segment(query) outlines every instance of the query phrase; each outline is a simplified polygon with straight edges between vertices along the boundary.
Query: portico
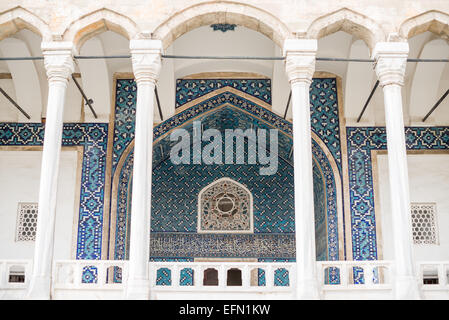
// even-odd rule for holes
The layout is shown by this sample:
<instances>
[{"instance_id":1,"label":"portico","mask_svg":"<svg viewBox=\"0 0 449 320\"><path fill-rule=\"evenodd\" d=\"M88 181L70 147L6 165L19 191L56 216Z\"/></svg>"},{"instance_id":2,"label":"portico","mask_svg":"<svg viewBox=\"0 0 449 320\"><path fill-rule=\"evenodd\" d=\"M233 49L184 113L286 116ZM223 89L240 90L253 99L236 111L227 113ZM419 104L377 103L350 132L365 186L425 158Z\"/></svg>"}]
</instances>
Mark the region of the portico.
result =
<instances>
[{"instance_id":1,"label":"portico","mask_svg":"<svg viewBox=\"0 0 449 320\"><path fill-rule=\"evenodd\" d=\"M268 298L297 299L374 298L417 299L448 296L449 264L437 248L435 261L418 259L410 204L417 202L409 179L408 150L448 152L447 128L435 118L428 124L413 122L414 81L407 80L409 51L414 53L432 37L427 34L449 21L444 13L405 17L397 32L381 27L381 22L345 8L311 20L307 28L290 23L287 18L250 5L224 2L189 5L150 27L134 15L102 8L57 26L48 25L27 9L12 9L0 15L0 28L12 25L31 30L17 32L32 47L38 40L26 32L39 33L42 60L33 67L36 73L43 68L46 73L46 109L32 122L7 119L0 125L1 151L40 146L42 154L37 203L38 211L32 259L0 259L0 293L30 299L61 299L74 297L139 299L190 298L252 298L262 294ZM177 166L170 162L171 132L184 128L195 140L207 128L223 131L227 129L276 129L279 133L279 167L275 175L261 175L245 150L245 162L210 166L193 162ZM61 156L67 146L81 147L76 189L81 190L72 216L71 247L61 260L54 257L61 237L58 233L61 196L59 177ZM202 219L218 226L199 233L201 216L234 211L253 225L248 229L240 225L227 231L216 218ZM100 118L95 120L87 108L74 112L72 76L78 72ZM361 99L377 79L382 90L373 97L372 107L360 124L354 120ZM346 41L350 50L343 75L337 62L316 60ZM387 150L388 180L377 181L377 150ZM237 51L259 59L178 59L183 56L235 56ZM430 295L423 284L430 273L439 286ZM241 286L228 285L229 271L240 271ZM211 209L223 192L231 208ZM216 271L217 285L207 286L204 281L207 271ZM373 61L356 69L353 62L364 53ZM218 22L236 30L216 31L209 26ZM14 273L25 275L24 281L12 285L9 280ZM378 187L388 185L389 200L380 197ZM12 79L23 68L9 63ZM202 40L217 38L216 49ZM392 223L389 229L380 224L388 216ZM392 208L380 211L379 199ZM444 214L445 203L426 197L440 205ZM67 111L79 118L67 121ZM204 190L210 190L206 201L201 198ZM408 38L425 32L417 41ZM386 232L393 243L383 241ZM229 45L242 39L236 49ZM15 34L0 31L4 38ZM190 157L197 155L194 144ZM263 152L274 150L267 145ZM203 125L195 129L194 121Z\"/></svg>"}]
</instances>

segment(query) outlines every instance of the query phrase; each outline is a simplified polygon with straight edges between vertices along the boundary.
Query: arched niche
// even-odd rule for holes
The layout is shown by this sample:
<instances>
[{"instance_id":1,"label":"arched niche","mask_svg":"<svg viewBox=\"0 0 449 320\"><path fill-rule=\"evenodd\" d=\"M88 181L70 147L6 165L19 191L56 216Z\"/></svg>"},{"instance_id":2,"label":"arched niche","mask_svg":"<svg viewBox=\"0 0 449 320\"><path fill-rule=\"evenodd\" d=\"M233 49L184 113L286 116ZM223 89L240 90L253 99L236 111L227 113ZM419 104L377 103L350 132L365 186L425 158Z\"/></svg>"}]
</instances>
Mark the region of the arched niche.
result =
<instances>
[{"instance_id":1,"label":"arched niche","mask_svg":"<svg viewBox=\"0 0 449 320\"><path fill-rule=\"evenodd\" d=\"M281 199L293 200L293 172L292 161L289 157L292 144L291 131L291 123L277 116L267 109L262 101L248 101L249 97L245 95L246 105L240 104L242 97L231 90L225 90L215 96L208 96L209 107L205 109L202 103L207 98L203 97L191 103L188 108L154 128L152 210L152 232L197 232L197 205L199 191L219 178L228 177L246 186L254 198L254 232L263 232L268 218L259 207L264 194L272 194L273 190L264 190L262 194L254 186L246 182L244 177L255 177L254 172L233 171L221 172L215 167L208 168L200 174L198 170L203 170L194 166L174 168L169 159L169 151L173 144L169 138L171 130L182 128L191 131L193 127L193 120L184 117L185 113L194 114L196 120L202 120L205 125L223 123L222 119L229 119L230 127L238 127L242 120L245 125L264 128L275 128L279 130L280 141L279 156L283 167L279 170L291 184L278 183L279 189L284 184L287 188L277 192ZM323 142L313 133L313 146L314 165L319 165L320 179L318 185L326 190L326 197L318 197L321 201L325 198L326 203L317 205L325 209L326 217L320 217L327 239L332 239L330 244L324 246L322 259L338 259L339 252L338 235L339 222L338 217L341 213L341 182L336 164ZM118 198L111 200L118 204L111 212L111 220L117 224L111 230L111 255L116 259L125 259L127 255L130 212L133 146L132 140L121 155L112 184ZM177 201L170 192L170 181L182 181L188 178L183 173L195 179L179 188L183 201ZM276 225L278 231L294 232L294 209L292 204L286 206L290 219L288 223ZM177 178L172 175L174 171L182 175ZM178 217L174 220L168 218Z\"/></svg>"}]
</instances>

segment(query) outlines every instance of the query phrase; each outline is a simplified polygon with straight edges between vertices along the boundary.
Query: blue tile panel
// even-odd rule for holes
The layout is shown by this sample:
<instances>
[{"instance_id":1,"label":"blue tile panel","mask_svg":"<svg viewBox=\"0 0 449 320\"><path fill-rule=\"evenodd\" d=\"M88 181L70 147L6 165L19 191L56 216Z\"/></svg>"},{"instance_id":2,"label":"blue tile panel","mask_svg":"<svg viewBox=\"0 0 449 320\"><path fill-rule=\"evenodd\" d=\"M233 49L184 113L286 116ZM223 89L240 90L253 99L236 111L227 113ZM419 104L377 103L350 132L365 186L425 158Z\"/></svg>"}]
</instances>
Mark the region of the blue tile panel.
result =
<instances>
[{"instance_id":1,"label":"blue tile panel","mask_svg":"<svg viewBox=\"0 0 449 320\"><path fill-rule=\"evenodd\" d=\"M310 87L311 126L313 132L315 132L325 144L333 156L341 173L341 165L342 161L341 152L341 145L340 141L341 137L339 118L339 111L337 89L337 82L336 78L314 78Z\"/></svg>"},{"instance_id":2,"label":"blue tile panel","mask_svg":"<svg viewBox=\"0 0 449 320\"><path fill-rule=\"evenodd\" d=\"M262 257L273 258L281 257L288 258L294 257L294 245L295 241L294 234L281 233L277 234L206 234L173 232L151 232L150 251L151 257L203 257L230 257L228 258L241 257L258 258Z\"/></svg>"},{"instance_id":3,"label":"blue tile panel","mask_svg":"<svg viewBox=\"0 0 449 320\"><path fill-rule=\"evenodd\" d=\"M116 82L116 95L115 108L113 140L112 171L112 176L114 175L117 164L121 156L130 142L134 139L135 127L136 100L137 96L137 86L134 79L118 79Z\"/></svg>"},{"instance_id":4,"label":"blue tile panel","mask_svg":"<svg viewBox=\"0 0 449 320\"><path fill-rule=\"evenodd\" d=\"M94 266L84 266L82 272L82 283L97 283L98 281L98 269Z\"/></svg>"},{"instance_id":5,"label":"blue tile panel","mask_svg":"<svg viewBox=\"0 0 449 320\"><path fill-rule=\"evenodd\" d=\"M180 281L179 285L182 286L193 286L194 284L194 270L191 268L184 268L180 270Z\"/></svg>"},{"instance_id":6,"label":"blue tile panel","mask_svg":"<svg viewBox=\"0 0 449 320\"><path fill-rule=\"evenodd\" d=\"M351 217L351 224L353 255L353 260L374 260L378 258L377 249L376 224L374 206L375 201L374 196L372 166L371 150L386 150L386 132L384 127L347 127L348 165ZM448 149L449 145L449 127L408 127L404 129L407 149L412 150L439 150ZM363 273L357 272L358 276Z\"/></svg>"},{"instance_id":7,"label":"blue tile panel","mask_svg":"<svg viewBox=\"0 0 449 320\"><path fill-rule=\"evenodd\" d=\"M290 285L289 274L288 270L284 268L279 268L274 271L274 286L288 286Z\"/></svg>"},{"instance_id":8,"label":"blue tile panel","mask_svg":"<svg viewBox=\"0 0 449 320\"><path fill-rule=\"evenodd\" d=\"M153 160L152 233L195 233L197 220L197 196L202 187L222 177L229 177L247 186L254 196L254 229L256 233L294 233L293 194L293 179L292 160L289 156L292 145L291 137L292 127L290 122L240 96L225 91L195 105L167 120L154 128L154 139L158 139L153 152ZM170 141L168 133L172 129L181 127L191 131L193 124L187 122L194 118L202 121L206 128L217 128L221 130L229 128L276 128L286 134L279 134L279 144L280 168L275 176L259 176L257 165L215 165L211 166L191 165L173 166L168 158L170 150L175 143ZM319 170L315 169L316 176L320 172L321 178L317 188L326 193L326 197L317 197L315 203L318 213L317 222L323 234L328 233L328 239L322 237L319 258L338 259L338 237L336 188L334 174L326 155L315 141L312 146L315 166L320 166ZM314 130L336 158L337 166L341 161L341 153L339 141L338 108L335 79L315 79L311 88L311 111ZM133 151L126 155L125 163L121 168L118 189L117 205L116 232L114 259L124 259L127 254L128 239L127 230L129 225ZM127 111L126 116L120 115L123 110L136 107L129 101L134 99L135 85L133 80L117 80L117 89L116 116L114 133L114 164L118 163L123 151L133 138L133 130L130 126L134 123L135 113ZM209 83L210 92L226 84ZM327 231L323 213L324 209L327 213ZM171 256L183 256L182 251L177 253L171 252ZM195 92L189 95L196 98L203 95ZM190 82L193 91L201 89ZM240 80L235 80L243 86L248 84ZM232 105L218 110L225 103ZM165 256L161 252L156 255ZM273 198L272 194L279 195Z\"/></svg>"},{"instance_id":9,"label":"blue tile panel","mask_svg":"<svg viewBox=\"0 0 449 320\"><path fill-rule=\"evenodd\" d=\"M176 79L176 108L180 107L185 104L218 89L220 89L227 86L259 99L268 104L271 104L271 79Z\"/></svg>"},{"instance_id":10,"label":"blue tile panel","mask_svg":"<svg viewBox=\"0 0 449 320\"><path fill-rule=\"evenodd\" d=\"M62 146L83 146L83 152L82 171L80 197L76 259L101 259L101 247L102 241L104 192L106 161L106 153L108 137L108 125L103 123L90 123L86 124L66 123L63 127ZM0 145L7 146L42 146L44 137L44 126L40 123L0 123Z\"/></svg>"},{"instance_id":11,"label":"blue tile panel","mask_svg":"<svg viewBox=\"0 0 449 320\"><path fill-rule=\"evenodd\" d=\"M171 278L171 270L167 268L160 268L157 270L156 281L156 285L159 286L171 286L172 281Z\"/></svg>"}]
</instances>

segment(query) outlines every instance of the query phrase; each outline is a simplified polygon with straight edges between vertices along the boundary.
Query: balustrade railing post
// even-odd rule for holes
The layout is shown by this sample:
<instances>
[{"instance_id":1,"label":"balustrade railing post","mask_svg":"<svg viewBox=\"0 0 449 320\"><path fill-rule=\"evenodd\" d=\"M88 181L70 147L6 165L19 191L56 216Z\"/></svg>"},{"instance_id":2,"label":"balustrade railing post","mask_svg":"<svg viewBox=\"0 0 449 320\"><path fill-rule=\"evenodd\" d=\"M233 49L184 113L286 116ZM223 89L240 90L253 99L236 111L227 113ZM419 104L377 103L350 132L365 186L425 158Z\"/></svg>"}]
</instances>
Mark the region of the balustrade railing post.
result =
<instances>
[{"instance_id":1,"label":"balustrade railing post","mask_svg":"<svg viewBox=\"0 0 449 320\"><path fill-rule=\"evenodd\" d=\"M272 289L274 285L274 272L273 268L271 264L267 264L265 268L265 273L266 285L267 289Z\"/></svg>"},{"instance_id":2,"label":"balustrade railing post","mask_svg":"<svg viewBox=\"0 0 449 320\"><path fill-rule=\"evenodd\" d=\"M374 270L373 265L369 264L365 264L363 267L364 276L365 280L365 285L368 286L373 286L374 282L373 283Z\"/></svg>"},{"instance_id":3,"label":"balustrade railing post","mask_svg":"<svg viewBox=\"0 0 449 320\"><path fill-rule=\"evenodd\" d=\"M179 287L180 285L180 271L181 269L179 265L177 264L173 264L170 269L171 271L172 287Z\"/></svg>"},{"instance_id":4,"label":"balustrade railing post","mask_svg":"<svg viewBox=\"0 0 449 320\"><path fill-rule=\"evenodd\" d=\"M76 262L74 266L75 269L74 274L74 287L78 287L81 285L82 281L82 271L83 267L81 263L80 262Z\"/></svg>"},{"instance_id":5,"label":"balustrade railing post","mask_svg":"<svg viewBox=\"0 0 449 320\"><path fill-rule=\"evenodd\" d=\"M96 263L97 271L97 286L104 286L106 283L106 277L107 265L104 264L106 263L100 262L97 265Z\"/></svg>"},{"instance_id":6,"label":"balustrade railing post","mask_svg":"<svg viewBox=\"0 0 449 320\"><path fill-rule=\"evenodd\" d=\"M250 288L251 284L251 268L247 265L246 265L242 268L241 273L242 271L242 287L245 288Z\"/></svg>"},{"instance_id":7,"label":"balustrade railing post","mask_svg":"<svg viewBox=\"0 0 449 320\"><path fill-rule=\"evenodd\" d=\"M438 282L439 286L445 286L447 283L447 275L445 275L445 265L443 263L439 263L441 264L438 264Z\"/></svg>"},{"instance_id":8,"label":"balustrade railing post","mask_svg":"<svg viewBox=\"0 0 449 320\"><path fill-rule=\"evenodd\" d=\"M193 279L194 287L201 287L203 282L203 272L201 266L194 266L193 268L192 266L193 272Z\"/></svg>"},{"instance_id":9,"label":"balustrade railing post","mask_svg":"<svg viewBox=\"0 0 449 320\"><path fill-rule=\"evenodd\" d=\"M6 263L0 263L0 288L5 288L7 284L7 278Z\"/></svg>"},{"instance_id":10,"label":"balustrade railing post","mask_svg":"<svg viewBox=\"0 0 449 320\"><path fill-rule=\"evenodd\" d=\"M229 268L225 266L227 265L221 264L220 264L218 272L219 282L219 287L222 288L226 287L226 274L228 269Z\"/></svg>"},{"instance_id":11,"label":"balustrade railing post","mask_svg":"<svg viewBox=\"0 0 449 320\"><path fill-rule=\"evenodd\" d=\"M317 278L319 286L321 286L321 287L326 284L325 281L325 271L328 266L325 266L327 265L321 263L317 263Z\"/></svg>"},{"instance_id":12,"label":"balustrade railing post","mask_svg":"<svg viewBox=\"0 0 449 320\"><path fill-rule=\"evenodd\" d=\"M348 275L348 266L347 264L343 262L340 267L340 271L339 269L340 275L340 285L344 287L347 287L349 283Z\"/></svg>"}]
</instances>

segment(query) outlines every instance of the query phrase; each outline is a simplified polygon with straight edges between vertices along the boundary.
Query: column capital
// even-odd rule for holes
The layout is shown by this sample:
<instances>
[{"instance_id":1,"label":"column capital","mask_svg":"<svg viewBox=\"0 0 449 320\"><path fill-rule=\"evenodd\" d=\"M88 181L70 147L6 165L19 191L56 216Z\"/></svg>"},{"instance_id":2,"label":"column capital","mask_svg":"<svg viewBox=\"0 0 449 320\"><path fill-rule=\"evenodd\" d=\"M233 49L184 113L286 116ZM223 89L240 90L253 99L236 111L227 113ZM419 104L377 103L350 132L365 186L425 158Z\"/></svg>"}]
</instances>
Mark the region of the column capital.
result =
<instances>
[{"instance_id":1,"label":"column capital","mask_svg":"<svg viewBox=\"0 0 449 320\"><path fill-rule=\"evenodd\" d=\"M402 86L404 83L404 77L409 49L408 42L378 42L375 46L372 56L375 61L375 68L377 76L382 87L387 85L394 84Z\"/></svg>"},{"instance_id":2,"label":"column capital","mask_svg":"<svg viewBox=\"0 0 449 320\"><path fill-rule=\"evenodd\" d=\"M46 69L47 75L49 81L66 81L74 71L74 59L73 61L74 46L72 42L58 41L54 41L50 42L41 42L41 49L43 53L44 59L44 64Z\"/></svg>"},{"instance_id":3,"label":"column capital","mask_svg":"<svg viewBox=\"0 0 449 320\"><path fill-rule=\"evenodd\" d=\"M291 84L304 81L310 84L315 70L315 66L317 47L317 40L313 39L288 39L284 41L283 53L286 58L285 65L287 75Z\"/></svg>"},{"instance_id":4,"label":"column capital","mask_svg":"<svg viewBox=\"0 0 449 320\"><path fill-rule=\"evenodd\" d=\"M161 67L161 57L163 48L162 41L158 40L146 39L136 39L130 41L130 49L132 61L133 70L135 78L137 83L142 82L149 82L156 83L158 78Z\"/></svg>"}]
</instances>

